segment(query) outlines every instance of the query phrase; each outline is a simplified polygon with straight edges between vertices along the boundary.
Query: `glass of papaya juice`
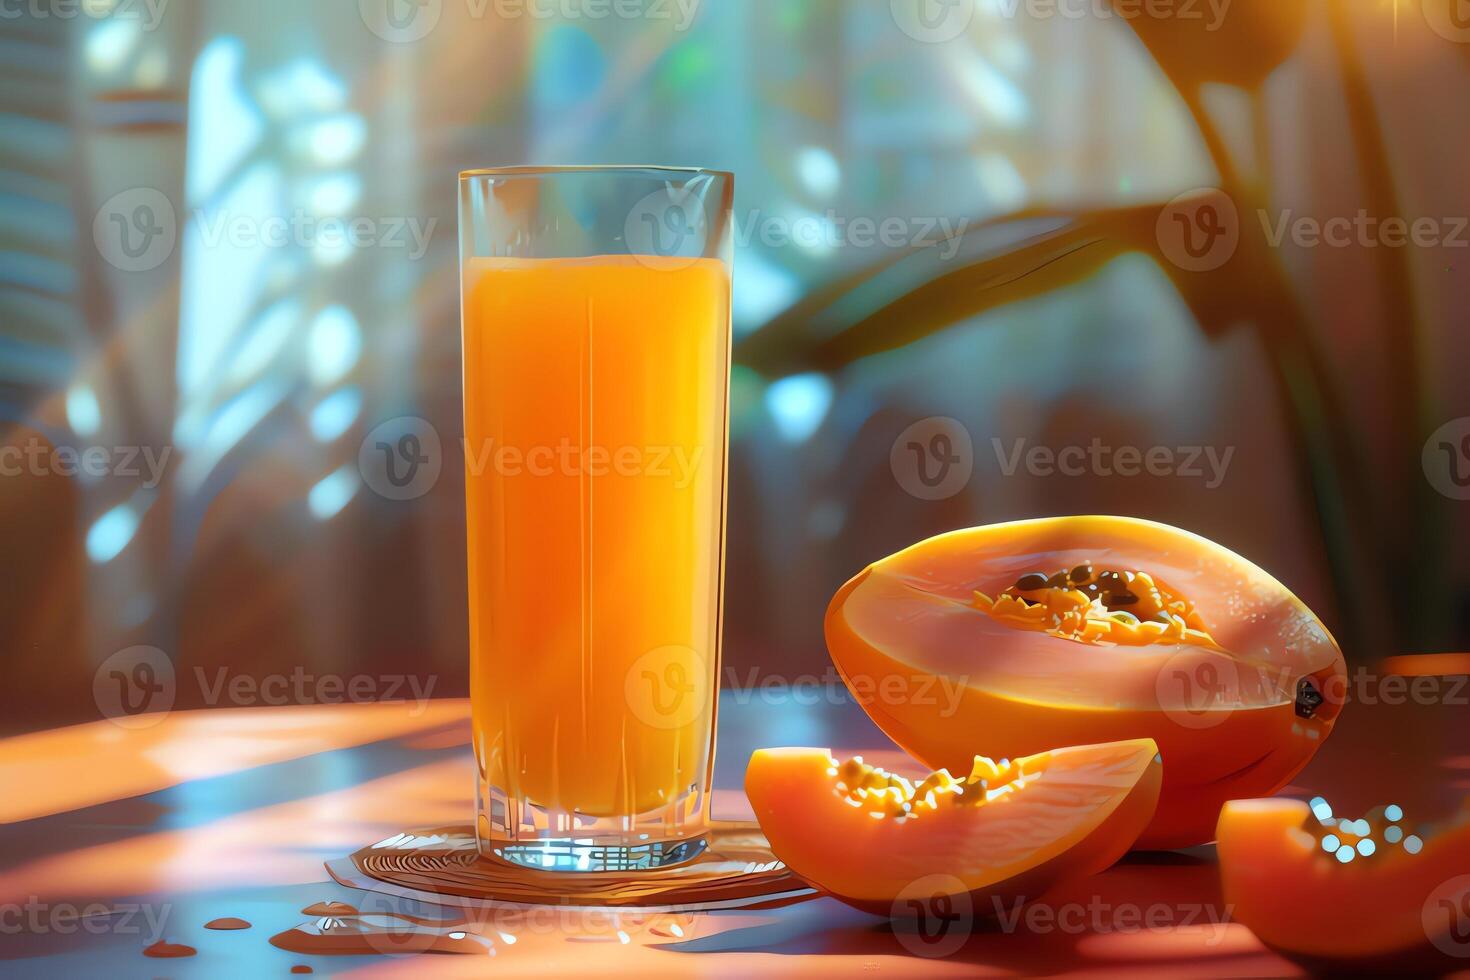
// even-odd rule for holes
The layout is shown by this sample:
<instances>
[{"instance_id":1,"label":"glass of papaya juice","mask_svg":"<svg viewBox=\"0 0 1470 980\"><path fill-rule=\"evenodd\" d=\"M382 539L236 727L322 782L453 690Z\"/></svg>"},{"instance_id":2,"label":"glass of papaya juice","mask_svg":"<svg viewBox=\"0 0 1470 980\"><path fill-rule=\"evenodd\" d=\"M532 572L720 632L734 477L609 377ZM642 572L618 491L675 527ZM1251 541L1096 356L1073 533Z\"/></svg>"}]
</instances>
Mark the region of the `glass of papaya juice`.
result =
<instances>
[{"instance_id":1,"label":"glass of papaya juice","mask_svg":"<svg viewBox=\"0 0 1470 980\"><path fill-rule=\"evenodd\" d=\"M717 699L725 523L733 176L711 170L653 167L516 168L464 171L459 180L466 518L473 743L477 766L477 835L482 856L532 868L565 872L644 871L693 861L705 848Z\"/></svg>"}]
</instances>

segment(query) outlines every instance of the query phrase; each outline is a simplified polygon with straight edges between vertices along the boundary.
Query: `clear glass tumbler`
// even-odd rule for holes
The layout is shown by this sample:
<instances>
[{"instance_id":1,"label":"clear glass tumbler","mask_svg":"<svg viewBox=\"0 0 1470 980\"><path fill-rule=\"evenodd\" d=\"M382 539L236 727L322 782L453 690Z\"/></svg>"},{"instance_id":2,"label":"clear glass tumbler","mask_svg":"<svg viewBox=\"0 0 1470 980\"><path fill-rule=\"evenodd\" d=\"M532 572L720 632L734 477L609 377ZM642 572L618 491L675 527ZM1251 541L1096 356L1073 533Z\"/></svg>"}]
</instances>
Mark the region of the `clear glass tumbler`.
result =
<instances>
[{"instance_id":1,"label":"clear glass tumbler","mask_svg":"<svg viewBox=\"0 0 1470 980\"><path fill-rule=\"evenodd\" d=\"M469 610L474 745L478 768L477 831L482 855L540 869L574 871L636 871L689 861L703 851L713 762L719 663L726 479L733 176L705 170L648 166L479 169L460 174L459 197Z\"/></svg>"}]
</instances>

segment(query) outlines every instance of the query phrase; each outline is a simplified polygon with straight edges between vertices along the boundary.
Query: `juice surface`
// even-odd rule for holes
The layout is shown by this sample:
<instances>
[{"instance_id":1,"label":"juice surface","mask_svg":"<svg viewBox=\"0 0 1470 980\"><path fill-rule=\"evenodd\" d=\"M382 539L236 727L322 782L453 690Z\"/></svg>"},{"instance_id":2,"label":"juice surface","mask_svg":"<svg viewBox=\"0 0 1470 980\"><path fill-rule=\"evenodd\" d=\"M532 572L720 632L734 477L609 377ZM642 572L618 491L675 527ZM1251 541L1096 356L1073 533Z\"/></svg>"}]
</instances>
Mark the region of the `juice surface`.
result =
<instances>
[{"instance_id":1,"label":"juice surface","mask_svg":"<svg viewBox=\"0 0 1470 980\"><path fill-rule=\"evenodd\" d=\"M485 794L554 811L601 817L674 812L705 782L711 752L724 512L729 276L720 261L601 255L582 259L466 259L464 268L463 324L468 572L474 741Z\"/></svg>"}]
</instances>

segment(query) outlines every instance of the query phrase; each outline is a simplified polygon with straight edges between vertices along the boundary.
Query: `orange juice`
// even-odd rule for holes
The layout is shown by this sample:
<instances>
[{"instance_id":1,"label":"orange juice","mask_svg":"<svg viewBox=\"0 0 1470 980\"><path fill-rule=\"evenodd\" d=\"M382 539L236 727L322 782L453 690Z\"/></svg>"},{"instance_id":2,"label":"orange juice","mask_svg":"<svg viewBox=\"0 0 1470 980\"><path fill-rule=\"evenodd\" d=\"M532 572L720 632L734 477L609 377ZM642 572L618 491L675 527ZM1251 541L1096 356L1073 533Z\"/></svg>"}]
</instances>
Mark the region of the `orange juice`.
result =
<instances>
[{"instance_id":1,"label":"orange juice","mask_svg":"<svg viewBox=\"0 0 1470 980\"><path fill-rule=\"evenodd\" d=\"M462 274L468 573L474 744L480 771L482 837L516 840L528 827L546 832L588 826L585 818L649 815L688 830L702 815L702 791L711 764L722 567L730 281L725 264L715 259L667 259L625 255L567 259L465 258Z\"/></svg>"}]
</instances>

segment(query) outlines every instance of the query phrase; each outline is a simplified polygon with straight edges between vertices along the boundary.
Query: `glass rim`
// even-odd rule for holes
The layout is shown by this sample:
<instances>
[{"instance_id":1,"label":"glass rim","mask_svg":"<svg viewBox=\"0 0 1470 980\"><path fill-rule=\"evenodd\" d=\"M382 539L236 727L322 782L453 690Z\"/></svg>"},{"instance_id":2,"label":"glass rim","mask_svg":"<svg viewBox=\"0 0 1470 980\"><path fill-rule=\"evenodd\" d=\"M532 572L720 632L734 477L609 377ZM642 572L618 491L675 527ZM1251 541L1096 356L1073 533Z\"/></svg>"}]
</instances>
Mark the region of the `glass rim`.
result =
<instances>
[{"instance_id":1,"label":"glass rim","mask_svg":"<svg viewBox=\"0 0 1470 980\"><path fill-rule=\"evenodd\" d=\"M460 181L481 177L518 176L539 176L563 174L626 174L643 173L654 174L665 173L683 176L702 175L733 179L733 172L706 168L656 165L618 164L614 165L578 165L532 166L522 165L461 170L458 175Z\"/></svg>"}]
</instances>

